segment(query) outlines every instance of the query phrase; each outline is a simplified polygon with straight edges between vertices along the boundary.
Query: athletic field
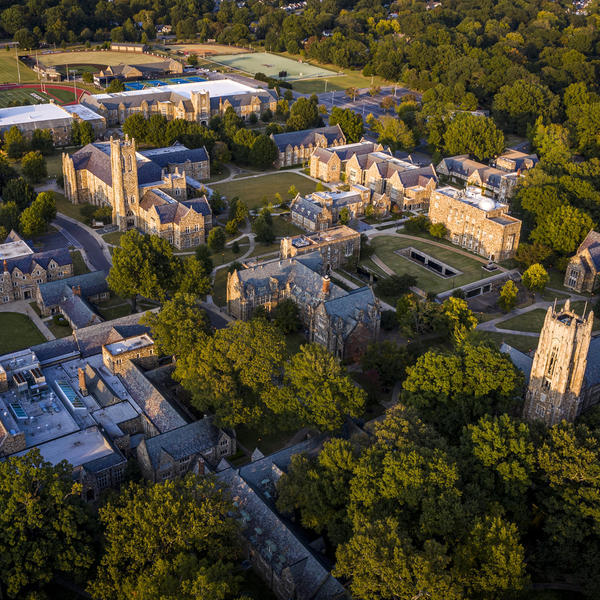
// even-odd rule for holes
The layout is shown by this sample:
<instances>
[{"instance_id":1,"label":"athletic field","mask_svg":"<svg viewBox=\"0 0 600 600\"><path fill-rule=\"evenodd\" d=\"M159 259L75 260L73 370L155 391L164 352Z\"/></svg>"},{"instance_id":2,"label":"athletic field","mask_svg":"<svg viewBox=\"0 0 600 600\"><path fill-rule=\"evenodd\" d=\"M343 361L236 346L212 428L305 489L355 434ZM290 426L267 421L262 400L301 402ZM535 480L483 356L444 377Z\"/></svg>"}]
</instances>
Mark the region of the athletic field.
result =
<instances>
[{"instance_id":1,"label":"athletic field","mask_svg":"<svg viewBox=\"0 0 600 600\"><path fill-rule=\"evenodd\" d=\"M47 66L72 65L94 65L111 66L121 64L144 64L158 62L166 59L163 57L151 55L145 53L119 52L107 50L99 51L86 50L81 51L50 53L47 54L37 53L37 60Z\"/></svg>"},{"instance_id":2,"label":"athletic field","mask_svg":"<svg viewBox=\"0 0 600 600\"><path fill-rule=\"evenodd\" d=\"M242 71L249 74L254 75L259 72L272 77L278 78L280 72L285 71L288 75L283 79L292 80L333 76L336 73L310 64L297 61L270 53L263 52L261 53L229 54L211 56L210 60L218 64Z\"/></svg>"},{"instance_id":3,"label":"athletic field","mask_svg":"<svg viewBox=\"0 0 600 600\"><path fill-rule=\"evenodd\" d=\"M50 84L46 84L46 93L42 92L38 86L34 87L28 87L0 88L0 108L5 108L14 105L36 104L47 103L53 101L60 105L75 101L75 95L72 89L66 86L53 86Z\"/></svg>"},{"instance_id":4,"label":"athletic field","mask_svg":"<svg viewBox=\"0 0 600 600\"><path fill-rule=\"evenodd\" d=\"M17 83L18 81L17 65L14 50L9 51L11 52L0 51L0 83ZM21 82L32 82L37 81L37 77L35 73L21 62L19 62L19 67L21 78Z\"/></svg>"},{"instance_id":5,"label":"athletic field","mask_svg":"<svg viewBox=\"0 0 600 600\"><path fill-rule=\"evenodd\" d=\"M199 56L212 55L235 54L245 53L249 52L248 49L218 44L168 44L167 49L173 52L181 51L186 54L195 54Z\"/></svg>"}]
</instances>

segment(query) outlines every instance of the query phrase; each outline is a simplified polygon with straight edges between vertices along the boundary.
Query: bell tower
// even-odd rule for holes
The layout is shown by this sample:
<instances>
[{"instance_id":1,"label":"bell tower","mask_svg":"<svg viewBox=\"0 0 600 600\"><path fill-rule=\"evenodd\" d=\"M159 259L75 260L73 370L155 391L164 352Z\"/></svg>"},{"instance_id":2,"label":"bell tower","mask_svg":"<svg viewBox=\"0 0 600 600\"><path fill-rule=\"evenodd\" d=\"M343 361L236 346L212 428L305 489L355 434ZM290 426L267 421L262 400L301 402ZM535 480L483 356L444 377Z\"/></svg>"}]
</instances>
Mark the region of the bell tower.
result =
<instances>
[{"instance_id":1,"label":"bell tower","mask_svg":"<svg viewBox=\"0 0 600 600\"><path fill-rule=\"evenodd\" d=\"M587 357L590 344L594 315L592 311L587 315L579 316L570 309L570 301L566 300L564 308L558 310L549 306L540 335L539 342L533 361L529 385L527 390L523 416L528 420L542 420L548 425L553 425L563 420L574 421L584 407L584 379L587 363Z\"/></svg>"},{"instance_id":2,"label":"bell tower","mask_svg":"<svg viewBox=\"0 0 600 600\"><path fill-rule=\"evenodd\" d=\"M136 218L139 201L139 193L136 148L135 140L126 136L124 141L110 137L110 151L112 182L112 191L113 223L119 226L119 230L123 231L136 226Z\"/></svg>"}]
</instances>

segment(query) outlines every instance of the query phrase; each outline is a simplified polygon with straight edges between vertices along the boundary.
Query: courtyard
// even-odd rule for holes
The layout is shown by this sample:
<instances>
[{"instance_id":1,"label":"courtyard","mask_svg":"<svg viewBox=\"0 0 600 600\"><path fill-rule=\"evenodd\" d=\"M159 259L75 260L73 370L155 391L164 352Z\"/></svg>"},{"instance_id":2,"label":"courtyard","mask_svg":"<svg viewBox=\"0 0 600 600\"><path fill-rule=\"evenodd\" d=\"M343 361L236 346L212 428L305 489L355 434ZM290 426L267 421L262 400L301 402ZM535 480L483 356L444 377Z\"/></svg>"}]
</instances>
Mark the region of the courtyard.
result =
<instances>
[{"instance_id":1,"label":"courtyard","mask_svg":"<svg viewBox=\"0 0 600 600\"><path fill-rule=\"evenodd\" d=\"M370 242L376 256L389 268L399 275L406 273L417 277L417 287L429 292L439 293L445 291L483 279L492 275L483 269L483 263L476 259L456 252L452 247L444 248L435 245L424 240L418 240L393 236L379 236L374 238ZM453 277L444 278L419 264L397 254L397 249L413 247L446 264L461 272ZM377 273L381 271L370 258L360 263Z\"/></svg>"},{"instance_id":2,"label":"courtyard","mask_svg":"<svg viewBox=\"0 0 600 600\"><path fill-rule=\"evenodd\" d=\"M291 200L287 190L293 185L302 196L315 191L317 183L311 179L294 172L277 172L270 174L234 179L227 182L218 184L211 184L211 188L229 199L237 196L241 200L247 204L250 209L260 209L263 205L263 198L269 203L276 203L275 194L279 192L284 202Z\"/></svg>"}]
</instances>

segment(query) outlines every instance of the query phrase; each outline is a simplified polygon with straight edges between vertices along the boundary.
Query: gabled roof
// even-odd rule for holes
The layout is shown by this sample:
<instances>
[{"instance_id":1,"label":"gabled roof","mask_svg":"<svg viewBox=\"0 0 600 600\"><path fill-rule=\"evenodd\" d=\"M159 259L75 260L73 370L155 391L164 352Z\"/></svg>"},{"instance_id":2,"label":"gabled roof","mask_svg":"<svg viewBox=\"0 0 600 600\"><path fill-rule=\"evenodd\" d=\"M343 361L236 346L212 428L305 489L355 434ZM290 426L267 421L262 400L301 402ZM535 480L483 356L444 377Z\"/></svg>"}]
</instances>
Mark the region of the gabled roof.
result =
<instances>
[{"instance_id":1,"label":"gabled roof","mask_svg":"<svg viewBox=\"0 0 600 600\"><path fill-rule=\"evenodd\" d=\"M219 429L213 425L210 418L206 417L200 420L150 438L144 441L150 460L154 469L159 468L161 455L164 451L175 461L210 450L216 446L221 433Z\"/></svg>"},{"instance_id":2,"label":"gabled roof","mask_svg":"<svg viewBox=\"0 0 600 600\"><path fill-rule=\"evenodd\" d=\"M71 157L76 171L86 169L99 179L108 185L112 187L112 176L110 160L110 145L106 143L93 143L85 146L76 152Z\"/></svg>"},{"instance_id":3,"label":"gabled roof","mask_svg":"<svg viewBox=\"0 0 600 600\"><path fill-rule=\"evenodd\" d=\"M95 271L93 272L58 280L52 281L39 285L39 291L43 302L46 307L54 306L59 304L66 299L73 296L73 287L81 287L81 296L84 298L96 295L108 291L108 286L106 282L106 272L102 271Z\"/></svg>"},{"instance_id":4,"label":"gabled roof","mask_svg":"<svg viewBox=\"0 0 600 600\"><path fill-rule=\"evenodd\" d=\"M60 308L70 321L75 329L86 327L95 323L101 322L102 320L92 309L86 301L76 294L72 294L69 298L60 303Z\"/></svg>"},{"instance_id":5,"label":"gabled roof","mask_svg":"<svg viewBox=\"0 0 600 600\"><path fill-rule=\"evenodd\" d=\"M580 245L577 251L577 255L587 250L588 250L594 266L598 270L600 270L600 233L593 230L590 230L586 237Z\"/></svg>"},{"instance_id":6,"label":"gabled roof","mask_svg":"<svg viewBox=\"0 0 600 600\"><path fill-rule=\"evenodd\" d=\"M281 153L289 146L305 146L314 145L319 136L324 136L329 144L338 139L346 139L339 125L317 128L277 134L272 134L272 138Z\"/></svg>"},{"instance_id":7,"label":"gabled roof","mask_svg":"<svg viewBox=\"0 0 600 600\"><path fill-rule=\"evenodd\" d=\"M72 264L72 259L69 251L66 247L43 252L23 255L15 258L5 260L3 264L5 269L12 273L16 267L23 273L31 274L37 265L47 270L50 261L54 260L59 266L63 266Z\"/></svg>"},{"instance_id":8,"label":"gabled roof","mask_svg":"<svg viewBox=\"0 0 600 600\"><path fill-rule=\"evenodd\" d=\"M140 151L139 153L161 167L165 168L173 164L181 164L187 161L196 162L204 162L209 160L207 151L204 147L188 149L184 144L176 143L168 147Z\"/></svg>"}]
</instances>

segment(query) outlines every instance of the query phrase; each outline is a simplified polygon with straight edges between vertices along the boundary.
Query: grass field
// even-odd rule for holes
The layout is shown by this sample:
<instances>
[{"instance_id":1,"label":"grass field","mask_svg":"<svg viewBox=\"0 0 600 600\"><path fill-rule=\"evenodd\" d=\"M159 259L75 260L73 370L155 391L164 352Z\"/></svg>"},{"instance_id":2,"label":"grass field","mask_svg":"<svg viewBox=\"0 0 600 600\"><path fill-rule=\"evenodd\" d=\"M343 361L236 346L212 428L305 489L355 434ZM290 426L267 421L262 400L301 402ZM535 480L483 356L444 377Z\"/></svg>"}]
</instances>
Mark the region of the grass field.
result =
<instances>
[{"instance_id":1,"label":"grass field","mask_svg":"<svg viewBox=\"0 0 600 600\"><path fill-rule=\"evenodd\" d=\"M4 108L14 104L22 105L29 104L38 104L50 102L51 98L52 97L37 89L21 88L13 88L15 89L0 90L0 108Z\"/></svg>"},{"instance_id":2,"label":"grass field","mask_svg":"<svg viewBox=\"0 0 600 600\"><path fill-rule=\"evenodd\" d=\"M211 56L211 60L221 65L242 71L253 75L258 72L263 73L268 76L278 78L280 71L286 71L288 75L282 79L288 80L292 80L332 76L336 74L330 70L309 63L303 62L287 57L265 52L256 52L258 53L232 54L230 53Z\"/></svg>"},{"instance_id":3,"label":"grass field","mask_svg":"<svg viewBox=\"0 0 600 600\"><path fill-rule=\"evenodd\" d=\"M15 83L19 81L15 53L3 51L4 52L0 52L0 83ZM20 79L22 83L35 82L38 80L37 75L20 61L19 62Z\"/></svg>"},{"instance_id":4,"label":"grass field","mask_svg":"<svg viewBox=\"0 0 600 600\"><path fill-rule=\"evenodd\" d=\"M169 45L164 48L173 52L182 51L186 53L193 53L199 56L225 54L235 54L248 53L249 49L232 46L217 44L178 44L174 45Z\"/></svg>"},{"instance_id":5,"label":"grass field","mask_svg":"<svg viewBox=\"0 0 600 600\"><path fill-rule=\"evenodd\" d=\"M274 201L276 193L280 193L284 201L289 200L288 190L293 184L301 195L305 195L316 190L316 182L296 173L281 172L257 177L234 180L221 184L210 185L215 190L229 198L237 196L248 205L249 209L260 208L264 197L270 202Z\"/></svg>"},{"instance_id":6,"label":"grass field","mask_svg":"<svg viewBox=\"0 0 600 600\"><path fill-rule=\"evenodd\" d=\"M30 319L25 315L17 313L7 312L2 312L0 316L0 355L18 350L44 342L45 338Z\"/></svg>"},{"instance_id":7,"label":"grass field","mask_svg":"<svg viewBox=\"0 0 600 600\"><path fill-rule=\"evenodd\" d=\"M388 236L375 237L371 242L377 256L390 268L398 274L408 273L417 277L417 286L427 291L438 293L490 276L482 268L482 263L476 260L455 252L450 248L441 248L424 241L405 239ZM411 246L461 271L462 274L446 279L438 276L416 263L398 255L393 251ZM371 268L375 267L374 263L369 258L365 263Z\"/></svg>"},{"instance_id":8,"label":"grass field","mask_svg":"<svg viewBox=\"0 0 600 600\"><path fill-rule=\"evenodd\" d=\"M73 65L103 65L101 66L124 64L144 64L156 62L162 59L152 55L143 53L118 52L107 50L100 51L86 50L85 51L63 52L44 54L37 54L38 61L48 66Z\"/></svg>"},{"instance_id":9,"label":"grass field","mask_svg":"<svg viewBox=\"0 0 600 600\"><path fill-rule=\"evenodd\" d=\"M491 332L482 332L479 333L481 337L490 341L499 348L503 342L521 351L526 353L537 348L539 337Z\"/></svg>"},{"instance_id":10,"label":"grass field","mask_svg":"<svg viewBox=\"0 0 600 600\"><path fill-rule=\"evenodd\" d=\"M90 272L90 270L86 264L82 256L81 252L77 250L71 252L71 256L73 264L73 273L75 276L85 274Z\"/></svg>"}]
</instances>

